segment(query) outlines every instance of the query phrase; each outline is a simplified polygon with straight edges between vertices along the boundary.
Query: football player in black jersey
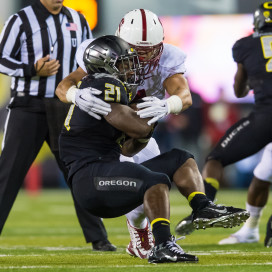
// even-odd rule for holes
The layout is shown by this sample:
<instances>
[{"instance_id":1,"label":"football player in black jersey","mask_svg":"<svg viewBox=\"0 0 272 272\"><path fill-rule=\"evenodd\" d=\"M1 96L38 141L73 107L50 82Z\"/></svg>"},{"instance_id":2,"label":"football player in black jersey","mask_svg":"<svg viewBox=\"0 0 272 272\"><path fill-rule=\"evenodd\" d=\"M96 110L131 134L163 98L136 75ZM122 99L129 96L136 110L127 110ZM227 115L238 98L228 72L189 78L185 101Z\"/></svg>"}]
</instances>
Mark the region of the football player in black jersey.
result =
<instances>
[{"instance_id":1,"label":"football player in black jersey","mask_svg":"<svg viewBox=\"0 0 272 272\"><path fill-rule=\"evenodd\" d=\"M272 1L268 1L260 5L254 14L254 32L252 35L242 38L235 43L232 49L234 59L237 64L237 71L235 75L234 87L235 95L239 98L246 96L251 88L254 92L255 104L251 113L247 117L243 118L228 129L226 133L207 157L202 174L204 181L206 195L213 201L222 179L223 168L256 153L272 141L272 49L271 45L272 41ZM255 216L259 217L263 206L264 198L259 195L263 194L266 195L269 188L269 183L265 183L255 177L252 182L251 189L249 192L247 208L253 216L248 219L244 227L250 230L256 227L258 223ZM176 232L181 235L188 234L194 230L192 222L192 216L188 216L179 222L176 228ZM255 197L257 193L260 197Z\"/></svg>"},{"instance_id":2,"label":"football player in black jersey","mask_svg":"<svg viewBox=\"0 0 272 272\"><path fill-rule=\"evenodd\" d=\"M84 61L88 74L81 82L80 88L92 87L101 91L100 98L111 104L112 111L101 120L97 120L75 105L72 105L67 116L60 138L60 155L69 171L69 181L75 197L80 205L94 215L105 218L121 216L132 210L143 203L146 216L150 220L153 234L155 238L155 245L148 259L150 263L167 262L198 262L198 257L186 253L178 246L170 232L169 209L169 202L168 193L173 181L182 194L188 199L196 217L195 223L197 227L203 227L220 226L229 227L245 221L249 215L245 210L216 205L208 199L203 192L204 188L198 168L192 155L186 151L175 149L145 162L141 164L129 162L120 162L119 158L121 153L126 156L132 156L145 147L153 131L153 123L150 127L147 123L148 119L141 119L133 109L127 105L133 97L135 88L141 81L141 66L136 52L125 41L118 37L107 35L99 38L91 42L84 52Z\"/></svg>"}]
</instances>

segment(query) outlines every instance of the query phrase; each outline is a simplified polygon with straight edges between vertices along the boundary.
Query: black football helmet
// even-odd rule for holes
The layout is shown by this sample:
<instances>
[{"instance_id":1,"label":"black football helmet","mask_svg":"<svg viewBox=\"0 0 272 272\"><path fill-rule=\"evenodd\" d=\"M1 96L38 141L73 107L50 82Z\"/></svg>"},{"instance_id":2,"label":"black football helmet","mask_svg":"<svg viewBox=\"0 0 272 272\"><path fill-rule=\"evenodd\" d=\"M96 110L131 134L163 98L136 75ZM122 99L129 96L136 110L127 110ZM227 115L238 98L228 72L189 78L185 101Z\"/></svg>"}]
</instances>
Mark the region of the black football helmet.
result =
<instances>
[{"instance_id":1,"label":"black football helmet","mask_svg":"<svg viewBox=\"0 0 272 272\"><path fill-rule=\"evenodd\" d=\"M267 1L260 5L258 9L254 12L254 22L253 20L254 27L254 31L257 32L259 32L264 29L263 28L267 26L271 26L272 28L272 1Z\"/></svg>"},{"instance_id":2,"label":"black football helmet","mask_svg":"<svg viewBox=\"0 0 272 272\"><path fill-rule=\"evenodd\" d=\"M83 60L88 73L90 74L97 73L105 73L113 75L120 79L126 87L130 89L141 84L143 80L142 76L142 67L139 60L137 53L128 43L119 37L112 35L105 35L94 40L89 44L85 50L83 57Z\"/></svg>"}]
</instances>

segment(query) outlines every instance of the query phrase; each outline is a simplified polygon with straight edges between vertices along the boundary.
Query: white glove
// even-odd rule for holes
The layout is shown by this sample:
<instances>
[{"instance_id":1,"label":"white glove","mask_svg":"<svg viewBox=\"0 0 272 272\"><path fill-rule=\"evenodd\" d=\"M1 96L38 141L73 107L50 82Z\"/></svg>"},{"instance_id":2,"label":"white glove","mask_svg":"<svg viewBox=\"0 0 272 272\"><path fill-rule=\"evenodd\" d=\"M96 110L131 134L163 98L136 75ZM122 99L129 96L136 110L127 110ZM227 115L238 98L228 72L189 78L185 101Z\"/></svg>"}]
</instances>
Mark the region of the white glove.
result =
<instances>
[{"instance_id":1,"label":"white glove","mask_svg":"<svg viewBox=\"0 0 272 272\"><path fill-rule=\"evenodd\" d=\"M102 93L102 91L90 87L82 89L78 89L74 86L72 86L68 91L66 95L67 101L72 102L78 106L81 110L86 112L90 115L96 119L101 120L101 116L97 114L100 114L106 116L107 116L109 112L111 112L111 105L105 102L101 99L96 97L96 95L98 95Z\"/></svg>"},{"instance_id":2,"label":"white glove","mask_svg":"<svg viewBox=\"0 0 272 272\"><path fill-rule=\"evenodd\" d=\"M137 111L137 115L139 115L141 119L142 118L148 118L152 117L152 119L148 121L148 125L150 125L156 122L164 117L168 114L168 107L167 100L161 100L156 97L150 97L145 97L142 99L146 102L139 103L137 104L137 108L142 110Z\"/></svg>"},{"instance_id":3,"label":"white glove","mask_svg":"<svg viewBox=\"0 0 272 272\"><path fill-rule=\"evenodd\" d=\"M143 110L140 110L136 113L142 118L148 118L153 117L152 119L148 121L148 125L152 125L151 124L156 122L164 117L170 113L178 114L182 109L183 105L182 101L180 97L176 95L172 95L172 96L165 100L161 100L156 97L144 97L143 100L147 102L145 102L137 104L137 108Z\"/></svg>"}]
</instances>

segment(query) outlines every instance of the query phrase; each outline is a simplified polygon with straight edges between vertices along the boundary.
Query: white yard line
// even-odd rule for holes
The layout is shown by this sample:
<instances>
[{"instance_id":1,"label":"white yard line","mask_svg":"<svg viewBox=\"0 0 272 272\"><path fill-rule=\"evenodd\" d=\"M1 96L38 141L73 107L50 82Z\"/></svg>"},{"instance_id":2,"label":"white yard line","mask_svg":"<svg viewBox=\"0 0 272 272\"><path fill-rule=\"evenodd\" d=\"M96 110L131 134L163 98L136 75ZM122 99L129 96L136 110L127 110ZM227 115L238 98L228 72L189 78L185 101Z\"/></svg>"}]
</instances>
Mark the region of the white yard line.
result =
<instances>
[{"instance_id":1,"label":"white yard line","mask_svg":"<svg viewBox=\"0 0 272 272\"><path fill-rule=\"evenodd\" d=\"M67 266L59 265L56 265L52 266L4 266L0 267L0 270L7 269L28 269L47 268L78 268L76 269L85 268L110 268L107 266L87 265L82 266L78 266L70 265L72 266L66 265ZM150 267L151 265L152 264L148 264L144 265L112 265L111 268L133 268L146 267ZM204 267L211 267L218 266L216 267L231 266L235 266L234 264L220 264L214 265L216 264L206 265L202 265L198 263L197 267L201 266ZM266 263L252 263L249 265L264 266L268 266L272 265L272 262L268 262ZM165 267L172 267L176 265L181 263L172 264L174 263L170 264L162 264L164 268ZM247 266L250 264L246 263L240 263L236 265L237 266Z\"/></svg>"}]
</instances>

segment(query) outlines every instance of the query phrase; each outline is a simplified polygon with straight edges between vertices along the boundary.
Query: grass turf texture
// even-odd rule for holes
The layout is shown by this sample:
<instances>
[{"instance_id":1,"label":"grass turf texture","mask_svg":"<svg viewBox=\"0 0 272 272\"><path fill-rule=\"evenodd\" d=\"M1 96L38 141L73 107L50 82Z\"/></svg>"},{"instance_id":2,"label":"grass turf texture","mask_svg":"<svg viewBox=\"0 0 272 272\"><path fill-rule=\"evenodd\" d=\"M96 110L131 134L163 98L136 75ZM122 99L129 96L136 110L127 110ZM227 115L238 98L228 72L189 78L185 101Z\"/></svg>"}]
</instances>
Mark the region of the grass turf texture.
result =
<instances>
[{"instance_id":1,"label":"grass turf texture","mask_svg":"<svg viewBox=\"0 0 272 272\"><path fill-rule=\"evenodd\" d=\"M44 271L48 272L69 271L77 272L94 271L109 271L113 272L132 271L140 272L145 271L167 272L178 271L224 272L235 271L243 272L260 271L272 271L272 248L265 248L263 244L265 233L266 224L271 212L272 200L270 199L266 209L264 210L260 226L261 238L259 243L232 245L218 245L217 242L240 228L224 229L219 228L196 231L185 239L178 242L184 250L199 257L199 264L148 264L146 260L131 257L124 251L129 241L129 235L127 230L125 217L104 220L108 233L110 241L118 247L118 251L109 253L93 252L90 245L86 244L76 217L71 197L68 190L44 190L37 196L29 196L25 191L21 191L18 197L0 238L0 271ZM189 214L190 210L186 201L175 189L170 195L171 203L171 223L172 233L179 220ZM245 207L246 190L221 190L218 194L218 203L240 207Z\"/></svg>"}]
</instances>

